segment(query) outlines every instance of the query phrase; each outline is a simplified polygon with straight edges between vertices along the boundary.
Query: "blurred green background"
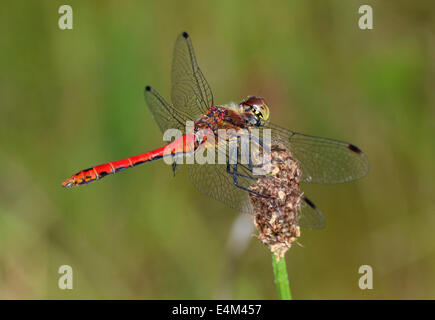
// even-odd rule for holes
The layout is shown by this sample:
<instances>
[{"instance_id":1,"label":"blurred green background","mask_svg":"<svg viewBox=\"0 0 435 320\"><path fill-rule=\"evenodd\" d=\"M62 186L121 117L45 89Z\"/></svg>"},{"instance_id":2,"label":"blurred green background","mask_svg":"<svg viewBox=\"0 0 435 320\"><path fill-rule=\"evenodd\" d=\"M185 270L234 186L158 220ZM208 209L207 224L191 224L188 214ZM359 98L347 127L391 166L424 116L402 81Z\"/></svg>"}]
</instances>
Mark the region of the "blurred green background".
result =
<instances>
[{"instance_id":1,"label":"blurred green background","mask_svg":"<svg viewBox=\"0 0 435 320\"><path fill-rule=\"evenodd\" d=\"M86 299L93 298L198 299L205 298L276 299L276 292L272 278L271 257L266 247L253 237L238 259L230 258L227 242L237 213L198 193L190 183L184 168L175 179L165 163L156 162L138 167L83 187L64 190L59 184L77 170L144 152L162 145L162 136L143 99L143 89L148 83L169 99L170 93L170 68L174 41L180 32L186 30L191 34L199 63L213 89L216 103L239 101L249 95L264 95L272 108L271 121L296 131L349 141L364 149L371 163L371 172L364 179L345 185L304 185L303 189L325 214L328 227L322 231L302 230L300 241L286 256L293 296L297 299L343 299L435 298L435 202L434 198L435 70L435 8L432 1L145 1L5 1L0 12L0 98L0 298ZM72 265L74 273L74 290L59 290L57 269L64 264ZM58 29L58 7L66 3L73 7L74 30ZM368 264L374 268L374 290L363 290L358 288L359 266ZM358 8L364 4L372 5L374 12L374 30L360 30Z\"/></svg>"}]
</instances>

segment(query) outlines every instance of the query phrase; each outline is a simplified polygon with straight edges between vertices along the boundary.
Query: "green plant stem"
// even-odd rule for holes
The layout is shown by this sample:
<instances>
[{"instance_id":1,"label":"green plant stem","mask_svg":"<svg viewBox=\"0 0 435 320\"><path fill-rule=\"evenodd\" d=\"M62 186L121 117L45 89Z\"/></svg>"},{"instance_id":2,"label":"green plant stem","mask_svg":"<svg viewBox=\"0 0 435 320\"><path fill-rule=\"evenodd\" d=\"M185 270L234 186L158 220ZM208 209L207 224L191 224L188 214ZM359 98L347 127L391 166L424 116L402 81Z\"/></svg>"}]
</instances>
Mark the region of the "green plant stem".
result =
<instances>
[{"instance_id":1,"label":"green plant stem","mask_svg":"<svg viewBox=\"0 0 435 320\"><path fill-rule=\"evenodd\" d=\"M273 267L274 279L277 289L278 293L278 296L280 300L292 300L291 292L290 291L290 287L287 274L285 258L281 258L277 262L274 254L272 254L272 263Z\"/></svg>"}]
</instances>

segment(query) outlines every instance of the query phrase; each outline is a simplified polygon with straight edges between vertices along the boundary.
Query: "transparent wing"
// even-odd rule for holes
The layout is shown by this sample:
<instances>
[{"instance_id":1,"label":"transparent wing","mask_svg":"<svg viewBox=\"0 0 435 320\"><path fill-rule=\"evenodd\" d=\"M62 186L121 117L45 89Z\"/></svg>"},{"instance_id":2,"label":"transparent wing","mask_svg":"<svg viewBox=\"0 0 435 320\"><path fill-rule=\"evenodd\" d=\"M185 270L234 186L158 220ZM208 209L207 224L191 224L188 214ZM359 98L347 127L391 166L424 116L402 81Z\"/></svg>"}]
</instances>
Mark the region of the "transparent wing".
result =
<instances>
[{"instance_id":1,"label":"transparent wing","mask_svg":"<svg viewBox=\"0 0 435 320\"><path fill-rule=\"evenodd\" d=\"M239 211L244 212L251 213L249 197L249 193L246 191L239 188L234 185L233 177L232 173L228 173L226 164L218 164L216 160L216 163L208 164L209 163L202 164L196 163L188 166L189 177L196 188L202 193L214 199L222 202L232 208ZM238 164L238 173L245 176L238 176L238 185L248 188L256 179L255 177L247 178L246 177L250 176L250 170L244 164ZM218 159L218 152L226 152L219 148L210 148L206 152L215 152L215 159ZM195 152L199 153L204 152L204 147L200 147L201 148Z\"/></svg>"},{"instance_id":2,"label":"transparent wing","mask_svg":"<svg viewBox=\"0 0 435 320\"><path fill-rule=\"evenodd\" d=\"M154 89L149 86L147 86L144 93L145 99L152 114L163 134L167 129L177 129L184 133L186 128L186 121L190 120L193 121L193 118L179 110L176 109L168 104ZM172 170L174 175L174 177L180 168L180 165L176 165L175 162L172 166Z\"/></svg>"},{"instance_id":3,"label":"transparent wing","mask_svg":"<svg viewBox=\"0 0 435 320\"><path fill-rule=\"evenodd\" d=\"M252 214L253 209L248 192L234 185L234 180L232 172L228 172L227 164L200 164L196 163L192 165L188 165L189 176L194 186L202 193L216 200L220 201L230 207L240 212L245 213ZM299 214L299 223L301 227L315 229L321 229L325 227L325 221L324 217L314 204L308 198L304 197L301 206L301 211ZM240 161L239 156L237 167L237 178L239 186L248 188L257 181L258 176L254 176L248 166ZM218 159L219 153L222 154L228 159L228 151L225 147L219 146L216 148L210 148L205 151L205 146L195 152L215 152L215 159Z\"/></svg>"},{"instance_id":4,"label":"transparent wing","mask_svg":"<svg viewBox=\"0 0 435 320\"><path fill-rule=\"evenodd\" d=\"M360 178L366 175L369 169L369 163L365 154L357 147L352 144L346 142L324 138L311 136L291 131L268 122L262 129L271 129L272 139L286 144L294 157L298 162L300 168L303 174L302 181L315 183L330 184L340 183L352 181Z\"/></svg>"},{"instance_id":5,"label":"transparent wing","mask_svg":"<svg viewBox=\"0 0 435 320\"><path fill-rule=\"evenodd\" d=\"M313 202L304 196L303 201L301 205L301 211L299 215L299 224L301 227L313 229L323 229L326 224L325 219L323 215L317 208Z\"/></svg>"},{"instance_id":6,"label":"transparent wing","mask_svg":"<svg viewBox=\"0 0 435 320\"><path fill-rule=\"evenodd\" d=\"M144 93L145 99L152 114L154 118L162 132L172 128L181 130L184 134L187 120L193 120L190 116L185 114L169 105L154 89L149 86L147 86Z\"/></svg>"},{"instance_id":7,"label":"transparent wing","mask_svg":"<svg viewBox=\"0 0 435 320\"><path fill-rule=\"evenodd\" d=\"M213 97L211 89L208 83L202 73L196 60L192 43L189 35L184 31L176 40L172 65L172 102L175 108L191 116L195 119L205 113L207 109L213 105Z\"/></svg>"}]
</instances>

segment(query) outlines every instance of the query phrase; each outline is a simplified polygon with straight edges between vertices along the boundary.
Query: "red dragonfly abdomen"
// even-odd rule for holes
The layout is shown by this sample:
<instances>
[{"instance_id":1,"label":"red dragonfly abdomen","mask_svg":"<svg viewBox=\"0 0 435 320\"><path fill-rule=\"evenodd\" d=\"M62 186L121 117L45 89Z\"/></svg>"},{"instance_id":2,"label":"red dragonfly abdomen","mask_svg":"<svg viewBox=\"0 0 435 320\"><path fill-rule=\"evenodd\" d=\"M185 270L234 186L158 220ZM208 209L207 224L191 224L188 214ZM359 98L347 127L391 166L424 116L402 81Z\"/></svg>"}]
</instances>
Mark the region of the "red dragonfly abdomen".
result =
<instances>
[{"instance_id":1,"label":"red dragonfly abdomen","mask_svg":"<svg viewBox=\"0 0 435 320\"><path fill-rule=\"evenodd\" d=\"M182 137L165 146L155 150L132 157L99 165L83 170L73 175L62 183L62 187L71 187L77 185L82 185L102 178L108 175L113 174L138 165L147 162L160 159L166 156L171 156L188 153L194 150L194 135L190 134Z\"/></svg>"}]
</instances>

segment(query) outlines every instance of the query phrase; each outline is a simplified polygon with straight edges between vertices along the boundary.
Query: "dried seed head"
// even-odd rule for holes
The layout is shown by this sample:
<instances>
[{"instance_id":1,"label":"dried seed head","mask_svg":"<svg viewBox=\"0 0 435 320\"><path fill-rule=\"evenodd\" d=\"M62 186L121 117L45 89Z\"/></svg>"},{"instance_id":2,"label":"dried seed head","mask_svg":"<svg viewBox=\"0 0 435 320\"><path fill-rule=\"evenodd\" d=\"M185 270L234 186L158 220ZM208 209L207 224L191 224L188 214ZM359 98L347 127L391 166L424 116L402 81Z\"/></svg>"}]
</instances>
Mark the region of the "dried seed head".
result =
<instances>
[{"instance_id":1,"label":"dried seed head","mask_svg":"<svg viewBox=\"0 0 435 320\"><path fill-rule=\"evenodd\" d=\"M269 247L271 251L275 254L277 258L283 257L286 251L290 248L292 243L300 236L300 229L298 225L298 217L301 204L302 193L299 188L299 184L301 176L301 172L295 160L288 149L283 144L273 144L271 148L271 163L270 174L259 177L256 183L250 189L267 197L262 197L250 192L250 197L253 208L255 225L259 233L257 238Z\"/></svg>"}]
</instances>

